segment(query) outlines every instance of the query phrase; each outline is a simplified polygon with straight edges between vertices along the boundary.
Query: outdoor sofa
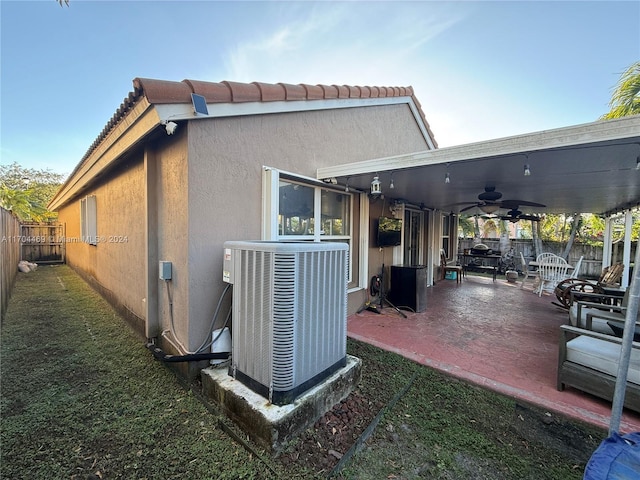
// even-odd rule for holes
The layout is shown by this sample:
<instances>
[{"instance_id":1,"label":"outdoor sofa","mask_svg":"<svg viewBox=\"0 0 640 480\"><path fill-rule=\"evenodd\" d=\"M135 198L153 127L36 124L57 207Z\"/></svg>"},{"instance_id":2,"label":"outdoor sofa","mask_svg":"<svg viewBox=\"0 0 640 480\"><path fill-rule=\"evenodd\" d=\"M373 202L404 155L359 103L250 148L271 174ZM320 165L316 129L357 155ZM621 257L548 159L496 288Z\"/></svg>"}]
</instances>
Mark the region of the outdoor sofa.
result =
<instances>
[{"instance_id":1,"label":"outdoor sofa","mask_svg":"<svg viewBox=\"0 0 640 480\"><path fill-rule=\"evenodd\" d=\"M557 376L557 389L561 391L567 386L572 387L610 401L613 399L622 339L611 334L600 333L589 329L576 327L569 325L562 325L561 330ZM630 362L628 373L624 406L640 413L640 342L633 341Z\"/></svg>"}]
</instances>

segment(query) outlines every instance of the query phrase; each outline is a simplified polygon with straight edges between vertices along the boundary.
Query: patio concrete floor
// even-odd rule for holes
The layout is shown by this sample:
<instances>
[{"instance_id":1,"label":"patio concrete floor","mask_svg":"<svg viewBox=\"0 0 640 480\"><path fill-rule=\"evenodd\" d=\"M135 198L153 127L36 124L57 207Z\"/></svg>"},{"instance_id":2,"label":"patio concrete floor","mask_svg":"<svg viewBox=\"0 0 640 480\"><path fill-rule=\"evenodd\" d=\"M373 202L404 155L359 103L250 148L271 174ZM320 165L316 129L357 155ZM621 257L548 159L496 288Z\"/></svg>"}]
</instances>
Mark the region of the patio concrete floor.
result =
<instances>
[{"instance_id":1,"label":"patio concrete floor","mask_svg":"<svg viewBox=\"0 0 640 480\"><path fill-rule=\"evenodd\" d=\"M392 308L387 306L377 313L366 310L348 317L348 336L398 354L451 375L556 413L605 428L609 426L611 403L569 387L561 392L556 389L556 380L559 334L559 326L568 322L568 313L551 303L555 296L546 292L540 297L532 293L531 281L521 290L519 281L515 284L506 282L503 275L494 282L489 278L469 274L461 284L446 279L427 289L427 309L420 313L404 312L408 318L403 318ZM640 415L624 409L620 432L640 431Z\"/></svg>"}]
</instances>

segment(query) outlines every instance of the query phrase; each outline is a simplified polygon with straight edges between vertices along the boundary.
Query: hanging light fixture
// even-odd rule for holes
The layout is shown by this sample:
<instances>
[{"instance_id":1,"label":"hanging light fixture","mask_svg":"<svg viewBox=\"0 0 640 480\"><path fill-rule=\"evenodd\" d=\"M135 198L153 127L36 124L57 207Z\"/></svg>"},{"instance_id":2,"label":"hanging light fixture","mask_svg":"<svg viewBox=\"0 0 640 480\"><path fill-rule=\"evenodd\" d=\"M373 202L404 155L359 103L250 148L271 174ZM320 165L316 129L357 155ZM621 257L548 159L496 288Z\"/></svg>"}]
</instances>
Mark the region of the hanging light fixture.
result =
<instances>
[{"instance_id":1,"label":"hanging light fixture","mask_svg":"<svg viewBox=\"0 0 640 480\"><path fill-rule=\"evenodd\" d=\"M493 204L487 204L485 205L479 205L478 208L486 214L491 214L495 212L500 208L499 205Z\"/></svg>"},{"instance_id":2,"label":"hanging light fixture","mask_svg":"<svg viewBox=\"0 0 640 480\"><path fill-rule=\"evenodd\" d=\"M346 181L345 190L346 193L349 193L350 191L349 187L349 183L350 177L347 177Z\"/></svg>"},{"instance_id":3,"label":"hanging light fixture","mask_svg":"<svg viewBox=\"0 0 640 480\"><path fill-rule=\"evenodd\" d=\"M529 164L525 164L524 167L524 176L530 176L531 174L531 172Z\"/></svg>"},{"instance_id":4,"label":"hanging light fixture","mask_svg":"<svg viewBox=\"0 0 640 480\"><path fill-rule=\"evenodd\" d=\"M379 179L377 172L371 183L371 189L370 191L371 195L376 196L381 195L382 191L381 190L381 183Z\"/></svg>"},{"instance_id":5,"label":"hanging light fixture","mask_svg":"<svg viewBox=\"0 0 640 480\"><path fill-rule=\"evenodd\" d=\"M395 188L394 183L393 174L393 170L391 173L390 185L389 186L390 189L394 189Z\"/></svg>"},{"instance_id":6,"label":"hanging light fixture","mask_svg":"<svg viewBox=\"0 0 640 480\"><path fill-rule=\"evenodd\" d=\"M450 182L450 176L449 172L446 172L445 174L445 178L444 182L445 184L449 184Z\"/></svg>"}]
</instances>

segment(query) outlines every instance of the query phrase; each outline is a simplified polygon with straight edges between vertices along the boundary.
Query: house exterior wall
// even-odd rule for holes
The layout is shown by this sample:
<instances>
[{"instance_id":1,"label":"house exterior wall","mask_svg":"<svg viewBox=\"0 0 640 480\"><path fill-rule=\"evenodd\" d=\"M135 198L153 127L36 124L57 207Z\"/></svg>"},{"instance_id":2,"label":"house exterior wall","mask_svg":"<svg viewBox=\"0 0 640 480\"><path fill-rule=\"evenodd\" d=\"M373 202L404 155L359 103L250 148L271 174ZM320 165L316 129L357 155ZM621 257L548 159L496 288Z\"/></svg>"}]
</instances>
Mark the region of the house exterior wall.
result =
<instances>
[{"instance_id":1,"label":"house exterior wall","mask_svg":"<svg viewBox=\"0 0 640 480\"><path fill-rule=\"evenodd\" d=\"M105 176L103 180L76 198L72 200L59 210L59 221L66 224L66 253L67 263L75 269L113 303L129 313L138 331L145 316L143 300L145 295L144 250L143 167L138 156ZM82 241L80 229L80 199L87 195L96 195L97 245L91 245Z\"/></svg>"},{"instance_id":2,"label":"house exterior wall","mask_svg":"<svg viewBox=\"0 0 640 480\"><path fill-rule=\"evenodd\" d=\"M222 280L223 243L227 240L255 240L261 237L262 167L267 166L310 177L315 177L316 169L320 167L423 150L428 147L407 105L341 109L193 121L189 125L189 164L188 171L189 195L188 244L189 266L189 340L192 348L201 342L208 328L218 300L225 286ZM362 303L365 292L359 291L349 296L349 313L353 313ZM357 249L359 230L354 220L353 245ZM358 196L354 196L355 212L359 206Z\"/></svg>"},{"instance_id":3,"label":"house exterior wall","mask_svg":"<svg viewBox=\"0 0 640 480\"><path fill-rule=\"evenodd\" d=\"M191 233L189 229L189 201L188 142L188 134L186 129L180 129L172 137L166 137L157 145L151 161L155 162L155 200L149 208L156 208L157 222L157 230L149 232L151 239L155 237L157 249L157 260L172 262L172 278L169 283L159 279L158 271L152 263L150 267L149 281L157 284L157 311L161 330L169 329L171 324L171 314L173 314L175 333L179 341L189 350L196 347L190 347L188 321L190 317L190 307L189 303L191 274L189 265L190 261L189 248ZM173 305L170 309L169 298Z\"/></svg>"},{"instance_id":4,"label":"house exterior wall","mask_svg":"<svg viewBox=\"0 0 640 480\"><path fill-rule=\"evenodd\" d=\"M196 350L206 337L217 304L226 285L222 280L223 243L227 240L255 240L261 237L262 173L265 166L313 178L320 167L419 151L428 147L408 105L379 106L204 119L181 123L175 134L155 136L113 170L105 174L86 191L60 208L60 220L67 225L67 238L80 239L80 200L86 195L96 195L98 237L106 239L95 245L75 241L67 243L67 261L122 311L130 312L139 333L158 336L173 325L177 339L188 351ZM354 251L354 272L358 271L358 254L360 231L360 199L353 195L354 217L352 232ZM172 280L166 283L158 278L157 260L172 262ZM349 313L355 312L364 300L364 290L349 295ZM228 295L221 311L226 313L230 300ZM216 326L220 327L225 318L219 318ZM361 214L370 215L367 208Z\"/></svg>"}]
</instances>

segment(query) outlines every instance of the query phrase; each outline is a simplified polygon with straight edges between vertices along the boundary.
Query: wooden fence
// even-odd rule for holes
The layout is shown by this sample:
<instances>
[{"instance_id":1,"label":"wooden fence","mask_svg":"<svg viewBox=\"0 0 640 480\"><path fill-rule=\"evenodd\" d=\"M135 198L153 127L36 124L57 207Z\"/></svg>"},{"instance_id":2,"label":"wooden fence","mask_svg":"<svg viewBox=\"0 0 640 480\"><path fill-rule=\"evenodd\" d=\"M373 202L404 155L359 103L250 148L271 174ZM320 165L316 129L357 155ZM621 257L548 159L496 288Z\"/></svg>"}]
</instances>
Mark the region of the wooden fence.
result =
<instances>
[{"instance_id":1,"label":"wooden fence","mask_svg":"<svg viewBox=\"0 0 640 480\"><path fill-rule=\"evenodd\" d=\"M598 278L602 271L603 250L602 246L596 246L574 243L569 254L568 263L575 265L582 255L583 259L579 274L580 278ZM535 258L532 240L520 239L511 239L510 243L519 262L521 251L527 260L531 260ZM543 241L543 250L558 255L563 255L566 244L562 242L549 242ZM622 262L622 246L619 244L615 244L613 249L612 258L612 263ZM500 239L482 239L481 242L493 250L500 251ZM470 249L476 242L472 239L460 239L459 244L459 250ZM637 247L637 242L632 242L631 251L631 259L635 258L635 250Z\"/></svg>"},{"instance_id":2,"label":"wooden fence","mask_svg":"<svg viewBox=\"0 0 640 480\"><path fill-rule=\"evenodd\" d=\"M20 224L17 218L10 212L0 207L0 322L4 317L10 296L16 279L18 262L20 261Z\"/></svg>"},{"instance_id":3,"label":"wooden fence","mask_svg":"<svg viewBox=\"0 0 640 480\"><path fill-rule=\"evenodd\" d=\"M21 243L22 247L21 254L23 260L40 264L45 263L64 263L65 259L65 231L64 224L54 223L23 223L21 226Z\"/></svg>"}]
</instances>

